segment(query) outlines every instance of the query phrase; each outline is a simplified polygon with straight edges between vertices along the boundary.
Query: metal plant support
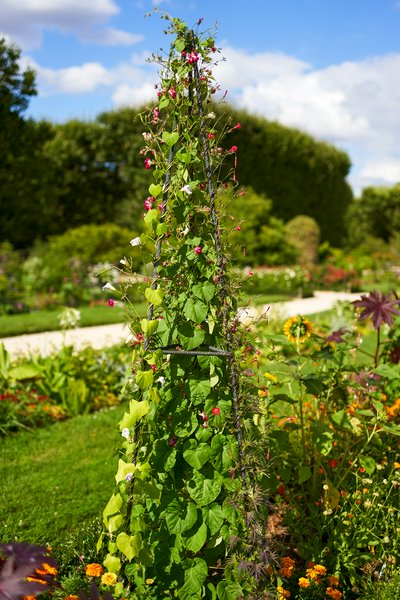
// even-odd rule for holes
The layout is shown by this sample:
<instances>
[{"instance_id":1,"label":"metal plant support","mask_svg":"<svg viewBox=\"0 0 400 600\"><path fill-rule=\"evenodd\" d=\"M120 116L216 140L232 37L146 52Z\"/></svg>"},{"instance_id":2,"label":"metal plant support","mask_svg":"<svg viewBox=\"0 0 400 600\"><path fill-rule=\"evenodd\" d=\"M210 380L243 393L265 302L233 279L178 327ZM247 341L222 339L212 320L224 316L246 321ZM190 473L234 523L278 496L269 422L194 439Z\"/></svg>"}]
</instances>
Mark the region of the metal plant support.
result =
<instances>
[{"instance_id":1,"label":"metal plant support","mask_svg":"<svg viewBox=\"0 0 400 600\"><path fill-rule=\"evenodd\" d=\"M222 253L221 239L215 202L216 192L211 169L210 152L206 129L203 104L201 94L200 75L196 61L192 67L188 94L193 104L196 103L200 119L200 134L204 156L204 165L207 181L211 220L213 229L212 234L218 261L220 293L223 307L223 323L225 332L226 350L212 347L206 347L193 350L187 350L176 347L176 345L159 347L150 347L150 339L146 338L145 343L145 348L151 350L161 349L164 354L197 356L222 356L227 358L229 367L235 430L238 448L239 464L239 469L244 487L246 490L248 482L245 468L243 464L243 437L239 407L240 399L238 374L232 350L232 330L229 323L227 304L227 291L224 259ZM164 183L160 223L165 220L168 201L168 190L171 177L171 169L175 153L175 146L172 146L169 151L167 172ZM162 249L162 237L157 241L151 287L155 289L157 285L158 267ZM194 31L189 31L187 36L189 49L191 47L194 36ZM153 319L154 306L150 304L147 319ZM177 130L179 124L175 119L173 130Z\"/></svg>"}]
</instances>

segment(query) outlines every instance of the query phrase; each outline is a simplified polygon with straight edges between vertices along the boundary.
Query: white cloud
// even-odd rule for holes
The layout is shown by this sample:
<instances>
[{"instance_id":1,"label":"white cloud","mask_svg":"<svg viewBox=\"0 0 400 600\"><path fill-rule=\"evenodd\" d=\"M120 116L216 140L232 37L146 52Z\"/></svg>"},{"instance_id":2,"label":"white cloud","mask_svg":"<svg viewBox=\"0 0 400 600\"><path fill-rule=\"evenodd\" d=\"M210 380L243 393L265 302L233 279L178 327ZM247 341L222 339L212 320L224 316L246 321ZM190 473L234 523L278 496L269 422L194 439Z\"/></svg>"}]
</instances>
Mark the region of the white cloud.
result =
<instances>
[{"instance_id":1,"label":"white cloud","mask_svg":"<svg viewBox=\"0 0 400 600\"><path fill-rule=\"evenodd\" d=\"M130 62L120 64L108 69L98 62L89 62L61 69L51 69L42 67L29 57L23 57L21 64L22 68L29 66L35 70L37 75L39 94L43 96L50 96L54 94L76 94L92 92L104 85L111 89L111 100L115 106L124 106L128 105L137 106L155 96L154 84L157 79L154 74L154 69L149 68L142 55L133 55Z\"/></svg>"},{"instance_id":2,"label":"white cloud","mask_svg":"<svg viewBox=\"0 0 400 600\"><path fill-rule=\"evenodd\" d=\"M146 83L139 86L131 86L124 84L118 85L112 95L113 104L117 107L122 107L127 106L136 107L141 106L150 100L155 98L155 94L154 85L151 83Z\"/></svg>"},{"instance_id":3,"label":"white cloud","mask_svg":"<svg viewBox=\"0 0 400 600\"><path fill-rule=\"evenodd\" d=\"M5 31L21 46L25 49L39 47L41 43L43 30L55 30L64 34L69 33L76 35L79 39L105 45L130 44L137 42L143 37L126 32L104 26L111 18L121 11L114 0L2 0L1 13L1 28Z\"/></svg>"},{"instance_id":4,"label":"white cloud","mask_svg":"<svg viewBox=\"0 0 400 600\"><path fill-rule=\"evenodd\" d=\"M369 58L361 61L346 62L321 69L314 69L308 64L281 53L263 53L253 54L228 47L223 50L228 61L220 63L214 73L224 88L229 90L228 99L238 106L265 117L308 132L320 139L324 139L349 151L353 160L360 161L350 178L351 182L358 190L364 181L375 179L381 183L391 184L400 181L400 158L398 144L400 133L400 90L398 74L400 70L400 53ZM364 162L366 156L374 157L370 162Z\"/></svg>"}]
</instances>

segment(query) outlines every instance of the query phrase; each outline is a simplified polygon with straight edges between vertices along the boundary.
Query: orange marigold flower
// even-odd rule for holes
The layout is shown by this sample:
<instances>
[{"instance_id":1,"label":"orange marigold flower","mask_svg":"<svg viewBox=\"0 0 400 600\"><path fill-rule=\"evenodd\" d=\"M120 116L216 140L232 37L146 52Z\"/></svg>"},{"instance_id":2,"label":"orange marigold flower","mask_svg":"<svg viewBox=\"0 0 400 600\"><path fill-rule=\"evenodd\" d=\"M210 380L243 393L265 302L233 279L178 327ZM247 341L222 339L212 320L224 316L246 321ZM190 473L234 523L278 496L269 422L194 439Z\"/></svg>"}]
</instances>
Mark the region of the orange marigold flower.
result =
<instances>
[{"instance_id":1,"label":"orange marigold flower","mask_svg":"<svg viewBox=\"0 0 400 600\"><path fill-rule=\"evenodd\" d=\"M79 600L79 597L76 595L69 595L65 597L64 600Z\"/></svg>"},{"instance_id":2,"label":"orange marigold flower","mask_svg":"<svg viewBox=\"0 0 400 600\"><path fill-rule=\"evenodd\" d=\"M30 582L41 583L39 584L47 585L47 581L44 580L38 577L29 576L25 579Z\"/></svg>"},{"instance_id":3,"label":"orange marigold flower","mask_svg":"<svg viewBox=\"0 0 400 600\"><path fill-rule=\"evenodd\" d=\"M103 573L103 568L100 564L96 563L90 563L92 564L87 564L85 568L85 573L87 576L98 577L102 575Z\"/></svg>"},{"instance_id":4,"label":"orange marigold flower","mask_svg":"<svg viewBox=\"0 0 400 600\"><path fill-rule=\"evenodd\" d=\"M393 465L394 468L396 469L400 469L400 463L398 462L394 462Z\"/></svg>"},{"instance_id":5,"label":"orange marigold flower","mask_svg":"<svg viewBox=\"0 0 400 600\"><path fill-rule=\"evenodd\" d=\"M295 566L295 562L292 558L288 557L283 557L281 561L282 566L288 568L292 568Z\"/></svg>"},{"instance_id":6,"label":"orange marigold flower","mask_svg":"<svg viewBox=\"0 0 400 600\"><path fill-rule=\"evenodd\" d=\"M36 597L32 595L28 595L26 596L22 596L22 600L36 600Z\"/></svg>"},{"instance_id":7,"label":"orange marigold flower","mask_svg":"<svg viewBox=\"0 0 400 600\"><path fill-rule=\"evenodd\" d=\"M43 563L42 568L43 569L36 569L35 573L36 572L39 575L51 575L55 576L57 573L57 568L53 567L47 563Z\"/></svg>"},{"instance_id":8,"label":"orange marigold flower","mask_svg":"<svg viewBox=\"0 0 400 600\"><path fill-rule=\"evenodd\" d=\"M336 589L331 588L333 587L328 587L326 590L326 595L333 599L334 600L340 600L343 596L342 592Z\"/></svg>"},{"instance_id":9,"label":"orange marigold flower","mask_svg":"<svg viewBox=\"0 0 400 600\"><path fill-rule=\"evenodd\" d=\"M328 580L329 586L336 586L336 588L339 584L339 578L335 576L331 575L332 576L328 576Z\"/></svg>"},{"instance_id":10,"label":"orange marigold flower","mask_svg":"<svg viewBox=\"0 0 400 600\"><path fill-rule=\"evenodd\" d=\"M284 600L285 598L289 598L291 594L290 593L287 589L286 591L282 586L277 586L278 598L278 600Z\"/></svg>"},{"instance_id":11,"label":"orange marigold flower","mask_svg":"<svg viewBox=\"0 0 400 600\"><path fill-rule=\"evenodd\" d=\"M293 572L293 567L283 567L277 572L283 577L289 578L292 576Z\"/></svg>"},{"instance_id":12,"label":"orange marigold flower","mask_svg":"<svg viewBox=\"0 0 400 600\"><path fill-rule=\"evenodd\" d=\"M311 583L310 580L304 577L300 577L298 583L299 587L303 588L307 588L310 587Z\"/></svg>"}]
</instances>

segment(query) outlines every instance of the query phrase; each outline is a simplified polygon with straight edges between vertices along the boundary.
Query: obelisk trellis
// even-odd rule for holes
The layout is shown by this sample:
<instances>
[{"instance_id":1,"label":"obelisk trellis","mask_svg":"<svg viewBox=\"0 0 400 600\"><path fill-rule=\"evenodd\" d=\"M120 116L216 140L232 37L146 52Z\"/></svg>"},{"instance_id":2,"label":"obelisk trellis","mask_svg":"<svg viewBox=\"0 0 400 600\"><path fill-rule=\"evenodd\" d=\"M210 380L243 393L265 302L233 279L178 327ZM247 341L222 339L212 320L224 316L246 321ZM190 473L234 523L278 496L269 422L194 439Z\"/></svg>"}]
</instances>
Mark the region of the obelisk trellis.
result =
<instances>
[{"instance_id":1,"label":"obelisk trellis","mask_svg":"<svg viewBox=\"0 0 400 600\"><path fill-rule=\"evenodd\" d=\"M105 529L101 543L108 544L107 568L121 577L117 590L123 593L127 588L139 598L177 597L183 599L256 597L257 577L266 565L262 528L259 517L260 497L257 487L256 448L252 450L250 471L247 464L243 421L250 439L253 422L246 414L246 394L240 390L240 359L243 354L236 316L236 303L230 288L220 222L226 230L226 222L217 216L218 173L223 160L235 162L237 147L222 149L222 135L217 133L215 113L206 113L205 107L216 87L211 70L215 50L212 37L201 38L178 20L166 17L175 36L168 59L159 59L162 65L161 83L157 86L159 101L142 120L145 125L144 167L154 174L145 205L145 232L135 244L142 250L145 263L152 254L154 267L151 282L144 292L149 305L147 318L133 325L134 363L130 407L120 423L122 439L116 489L104 512Z\"/></svg>"}]
</instances>

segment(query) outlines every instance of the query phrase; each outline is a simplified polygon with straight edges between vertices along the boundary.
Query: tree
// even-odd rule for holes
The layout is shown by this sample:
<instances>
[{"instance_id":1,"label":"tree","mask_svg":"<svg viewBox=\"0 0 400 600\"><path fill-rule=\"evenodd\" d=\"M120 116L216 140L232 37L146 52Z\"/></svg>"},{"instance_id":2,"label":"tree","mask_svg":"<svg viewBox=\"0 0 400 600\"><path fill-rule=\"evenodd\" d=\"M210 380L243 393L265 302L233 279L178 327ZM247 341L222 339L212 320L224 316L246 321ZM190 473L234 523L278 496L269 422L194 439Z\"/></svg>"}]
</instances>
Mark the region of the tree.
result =
<instances>
[{"instance_id":1,"label":"tree","mask_svg":"<svg viewBox=\"0 0 400 600\"><path fill-rule=\"evenodd\" d=\"M32 69L21 70L19 63L21 51L14 45L7 44L4 38L0 38L0 114L2 125L2 130L6 123L7 119L10 121L12 116L21 116L28 106L30 97L36 95L35 74Z\"/></svg>"},{"instance_id":2,"label":"tree","mask_svg":"<svg viewBox=\"0 0 400 600\"><path fill-rule=\"evenodd\" d=\"M34 72L30 69L21 70L19 62L20 51L16 46L8 44L2 37L0 43L0 210L2 216L0 228L0 239L7 240L20 247L24 247L32 242L36 234L34 221L37 204L34 200L35 193L33 189L40 175L40 167L36 160L38 150L40 146L40 140L46 132L40 127L36 128L32 121L25 120L23 114L28 106L30 97L36 95L35 78ZM26 227L21 228L20 220L25 220ZM27 245L25 237L26 233L29 241Z\"/></svg>"},{"instance_id":3,"label":"tree","mask_svg":"<svg viewBox=\"0 0 400 600\"><path fill-rule=\"evenodd\" d=\"M274 215L286 222L299 214L310 216L316 220L321 230L321 239L337 246L343 245L345 234L345 213L352 200L352 191L346 180L351 164L347 154L326 143L318 141L303 132L249 114L244 111L230 109L232 130L229 137L229 143L238 147L237 158L237 179L242 185L251 186L256 193L265 195L273 201ZM220 114L228 109L221 107L215 107L216 112ZM233 128L239 122L241 128Z\"/></svg>"},{"instance_id":4,"label":"tree","mask_svg":"<svg viewBox=\"0 0 400 600\"><path fill-rule=\"evenodd\" d=\"M286 239L285 227L283 221L273 215L272 202L263 195L256 193L249 187L244 195L238 194L234 195L231 190L223 194L220 200L221 208L227 212L232 220L226 226L225 234L229 239L232 255L232 259L235 264L243 266L275 265L290 264L295 261L296 253L295 249Z\"/></svg>"},{"instance_id":5,"label":"tree","mask_svg":"<svg viewBox=\"0 0 400 600\"><path fill-rule=\"evenodd\" d=\"M364 241L366 237L377 238L388 243L400 233L400 183L390 187L368 187L363 190L360 198L356 199L350 207L347 215L349 234L349 244L353 246L358 246Z\"/></svg>"}]
</instances>

